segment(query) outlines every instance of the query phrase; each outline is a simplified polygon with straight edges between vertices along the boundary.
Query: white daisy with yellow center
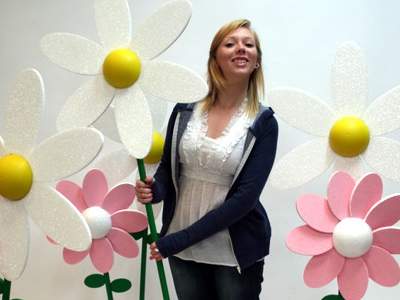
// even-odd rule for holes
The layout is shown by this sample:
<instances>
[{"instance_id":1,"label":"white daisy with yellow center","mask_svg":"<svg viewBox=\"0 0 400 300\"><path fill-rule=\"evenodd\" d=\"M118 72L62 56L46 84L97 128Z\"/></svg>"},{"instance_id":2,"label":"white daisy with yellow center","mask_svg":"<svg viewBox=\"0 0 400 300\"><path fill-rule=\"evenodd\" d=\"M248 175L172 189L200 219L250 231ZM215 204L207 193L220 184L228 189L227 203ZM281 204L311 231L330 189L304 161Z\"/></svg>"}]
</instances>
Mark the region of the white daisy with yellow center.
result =
<instances>
[{"instance_id":1,"label":"white daisy with yellow center","mask_svg":"<svg viewBox=\"0 0 400 300\"><path fill-rule=\"evenodd\" d=\"M379 97L366 108L365 104L367 97L367 69L361 49L354 42L348 42L341 45L337 50L336 57L332 70L332 89L334 101L334 108L329 106L318 98L298 89L290 88L279 88L271 90L268 97L269 102L279 117L293 126L315 136L315 139L296 148L284 156L275 164L269 180L272 185L279 188L291 188L302 185L321 174L333 164L335 170L345 170L355 176L359 176L364 173L363 160L376 171L386 177L396 181L400 181L400 142L381 136L400 128L400 86L396 86Z\"/></svg>"},{"instance_id":2,"label":"white daisy with yellow center","mask_svg":"<svg viewBox=\"0 0 400 300\"><path fill-rule=\"evenodd\" d=\"M89 81L74 93L67 101L58 118L57 125L60 130L91 125L104 113L114 98L115 118L120 138L130 154L136 158L144 158L150 149L152 132L152 119L144 92L165 100L176 102L194 102L203 98L207 91L207 85L202 78L183 66L167 62L163 62L152 60L166 50L180 35L188 23L191 16L191 4L185 0L174 0L166 3L137 29L136 33L131 39L131 21L129 7L126 0L95 0L95 20L101 44L89 40L83 37L67 33L55 33L47 35L41 41L42 50L53 62L73 72L86 75L92 75L93 79Z\"/></svg>"},{"instance_id":3,"label":"white daisy with yellow center","mask_svg":"<svg viewBox=\"0 0 400 300\"><path fill-rule=\"evenodd\" d=\"M80 251L85 250L91 245L91 238L90 231L84 219L74 206L58 192L50 186L50 183L73 174L79 171L91 162L102 148L103 140L101 133L94 129L83 128L69 130L46 139L40 145L35 145L40 119L44 104L44 86L40 75L36 70L28 69L20 74L10 95L9 101L4 120L4 126L0 140L0 273L9 281L19 278L25 268L29 251L29 227L28 216L30 216L46 235L61 245Z\"/></svg>"}]
</instances>

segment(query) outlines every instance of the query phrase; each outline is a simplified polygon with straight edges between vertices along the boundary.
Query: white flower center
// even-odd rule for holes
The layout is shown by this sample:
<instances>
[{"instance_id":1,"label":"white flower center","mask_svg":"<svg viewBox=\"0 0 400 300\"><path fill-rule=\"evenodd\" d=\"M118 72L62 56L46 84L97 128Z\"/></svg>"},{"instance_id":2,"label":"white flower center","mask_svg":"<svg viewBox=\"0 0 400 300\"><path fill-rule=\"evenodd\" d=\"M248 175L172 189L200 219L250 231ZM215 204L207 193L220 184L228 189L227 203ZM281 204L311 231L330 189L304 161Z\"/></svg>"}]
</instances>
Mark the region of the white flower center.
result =
<instances>
[{"instance_id":1,"label":"white flower center","mask_svg":"<svg viewBox=\"0 0 400 300\"><path fill-rule=\"evenodd\" d=\"M93 239L98 239L102 238L106 236L110 230L112 226L111 217L109 213L102 208L97 206L92 207L88 208L82 213L85 219L89 226Z\"/></svg>"},{"instance_id":2,"label":"white flower center","mask_svg":"<svg viewBox=\"0 0 400 300\"><path fill-rule=\"evenodd\" d=\"M372 230L368 224L363 220L359 218L346 218L337 224L333 232L333 243L335 248L342 256L352 258L359 257L366 253L370 248L372 244L373 238Z\"/></svg>"}]
</instances>

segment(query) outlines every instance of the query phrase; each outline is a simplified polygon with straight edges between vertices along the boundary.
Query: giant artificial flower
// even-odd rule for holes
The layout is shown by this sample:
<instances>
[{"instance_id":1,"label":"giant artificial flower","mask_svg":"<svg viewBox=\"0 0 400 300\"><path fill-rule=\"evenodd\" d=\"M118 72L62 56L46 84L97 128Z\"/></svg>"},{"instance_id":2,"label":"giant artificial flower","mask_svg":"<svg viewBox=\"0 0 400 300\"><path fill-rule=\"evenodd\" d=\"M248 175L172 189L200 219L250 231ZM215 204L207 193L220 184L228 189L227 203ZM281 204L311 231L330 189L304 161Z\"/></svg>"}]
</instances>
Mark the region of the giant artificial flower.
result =
<instances>
[{"instance_id":1,"label":"giant artificial flower","mask_svg":"<svg viewBox=\"0 0 400 300\"><path fill-rule=\"evenodd\" d=\"M98 33L101 41L101 45L80 36L67 33L55 33L45 36L42 40L41 45L44 52L53 62L73 72L93 76L93 78L76 91L67 101L59 116L57 123L60 130L78 126L88 126L95 122L104 112L114 98L116 123L121 140L131 155L137 158L142 158L147 154L151 144L152 128L151 116L147 102L143 92L147 92L159 98L175 102L193 102L202 98L207 92L207 86L203 79L188 69L172 63L151 60L163 52L176 40L186 27L191 15L191 4L185 0L176 0L168 2L149 18L145 22L131 39L131 23L129 7L126 0L95 0L95 16Z\"/></svg>"},{"instance_id":2,"label":"giant artificial flower","mask_svg":"<svg viewBox=\"0 0 400 300\"><path fill-rule=\"evenodd\" d=\"M25 267L29 251L29 231L28 214L45 234L61 245L77 250L86 250L90 244L90 231L86 223L74 206L69 203L63 196L50 186L49 182L69 176L79 171L91 162L101 149L103 142L103 137L97 130L84 128L70 130L51 137L36 146L35 144L44 103L44 86L40 75L36 70L30 69L20 74L11 93L4 121L4 131L0 140L0 273L8 280L15 280L21 275Z\"/></svg>"},{"instance_id":3,"label":"giant artificial flower","mask_svg":"<svg viewBox=\"0 0 400 300\"><path fill-rule=\"evenodd\" d=\"M400 181L400 143L394 140L380 136L400 127L400 86L395 87L376 99L369 107L365 109L365 101L367 97L367 70L361 49L353 43L348 42L339 47L336 54L336 59L332 69L332 77L331 86L335 105L332 107L315 97L303 91L292 88L278 88L271 91L268 98L277 115L291 125L315 136L315 139L296 148L287 154L276 163L273 169L269 180L272 185L281 188L290 188L298 186L309 181L322 173L333 164L335 170L345 170L358 177L364 173L363 160L377 172L396 181Z\"/></svg>"},{"instance_id":4,"label":"giant artificial flower","mask_svg":"<svg viewBox=\"0 0 400 300\"><path fill-rule=\"evenodd\" d=\"M75 264L80 262L88 255L90 255L91 260L96 269L103 273L107 273L112 268L114 251L122 256L130 258L136 257L139 252L138 243L128 234L143 231L147 226L147 217L142 213L129 208L133 201L135 196L134 186L130 184L120 184L114 187L109 192L107 181L105 176L100 170L94 169L87 173L83 181L82 188L73 182L64 180L57 184L57 190L61 192L81 212L89 227L91 232L92 242L89 250L77 252L64 247L63 254L64 260L70 264Z\"/></svg>"},{"instance_id":5,"label":"giant artificial flower","mask_svg":"<svg viewBox=\"0 0 400 300\"><path fill-rule=\"evenodd\" d=\"M307 225L295 228L287 237L287 245L290 250L300 254L313 256L306 266L304 273L304 282L311 287L322 287L337 278L339 289L345 300L358 300L362 298L367 289L369 278L384 286L393 286L398 284L400 280L400 267L391 254L400 254L400 229L392 226L400 220L400 194L395 194L382 199L382 180L377 174L371 173L364 176L356 183L348 173L342 172L336 172L331 178L328 185L327 198L315 195L305 195L299 198L297 202L298 213Z\"/></svg>"}]
</instances>

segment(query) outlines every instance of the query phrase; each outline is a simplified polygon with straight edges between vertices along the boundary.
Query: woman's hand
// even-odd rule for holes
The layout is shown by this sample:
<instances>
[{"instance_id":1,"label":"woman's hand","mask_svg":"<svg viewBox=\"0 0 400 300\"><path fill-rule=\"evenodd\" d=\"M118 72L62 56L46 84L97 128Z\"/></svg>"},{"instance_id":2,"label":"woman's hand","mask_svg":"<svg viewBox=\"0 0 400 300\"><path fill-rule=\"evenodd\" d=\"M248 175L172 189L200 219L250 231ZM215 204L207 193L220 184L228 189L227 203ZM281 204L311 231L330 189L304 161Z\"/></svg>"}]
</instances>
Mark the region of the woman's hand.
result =
<instances>
[{"instance_id":1,"label":"woman's hand","mask_svg":"<svg viewBox=\"0 0 400 300\"><path fill-rule=\"evenodd\" d=\"M138 180L136 182L135 190L137 199L140 203L145 204L149 203L152 201L153 197L151 186L153 183L153 177L149 176L147 176L145 182Z\"/></svg>"},{"instance_id":2,"label":"woman's hand","mask_svg":"<svg viewBox=\"0 0 400 300\"><path fill-rule=\"evenodd\" d=\"M155 259L153 260L159 261L163 259L163 258L159 251L155 242L153 242L150 246L150 259Z\"/></svg>"}]
</instances>

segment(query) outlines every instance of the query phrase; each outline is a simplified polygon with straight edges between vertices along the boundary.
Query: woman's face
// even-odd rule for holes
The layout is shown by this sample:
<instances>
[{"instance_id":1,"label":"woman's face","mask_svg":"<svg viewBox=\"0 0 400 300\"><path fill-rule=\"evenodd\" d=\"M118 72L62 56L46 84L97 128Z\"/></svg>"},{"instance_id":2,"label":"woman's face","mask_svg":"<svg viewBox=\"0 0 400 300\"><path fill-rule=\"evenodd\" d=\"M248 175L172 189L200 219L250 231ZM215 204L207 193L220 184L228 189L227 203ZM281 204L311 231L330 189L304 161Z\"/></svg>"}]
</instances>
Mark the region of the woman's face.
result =
<instances>
[{"instance_id":1,"label":"woman's face","mask_svg":"<svg viewBox=\"0 0 400 300\"><path fill-rule=\"evenodd\" d=\"M228 34L223 40L217 49L216 54L216 61L220 68L226 80L243 79L248 79L256 67L258 55L254 36L250 30L244 27L241 27Z\"/></svg>"}]
</instances>

